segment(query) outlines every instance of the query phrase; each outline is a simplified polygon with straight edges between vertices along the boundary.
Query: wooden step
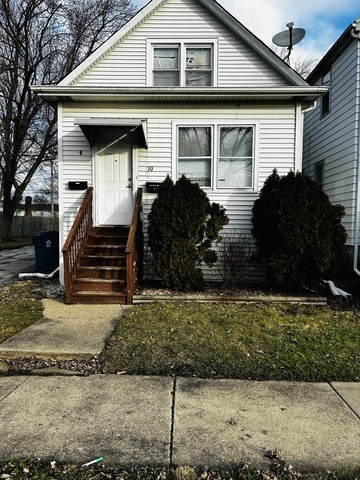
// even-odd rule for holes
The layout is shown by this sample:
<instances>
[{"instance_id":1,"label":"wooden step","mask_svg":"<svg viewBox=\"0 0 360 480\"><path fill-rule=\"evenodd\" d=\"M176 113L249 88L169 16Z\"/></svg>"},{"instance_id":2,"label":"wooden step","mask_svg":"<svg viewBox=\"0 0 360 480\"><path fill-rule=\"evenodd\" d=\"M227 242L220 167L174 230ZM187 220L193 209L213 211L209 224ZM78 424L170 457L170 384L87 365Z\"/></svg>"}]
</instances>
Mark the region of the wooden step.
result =
<instances>
[{"instance_id":1,"label":"wooden step","mask_svg":"<svg viewBox=\"0 0 360 480\"><path fill-rule=\"evenodd\" d=\"M75 278L73 282L73 292L85 291L108 292L120 292L125 293L126 284L125 280L106 279L86 278Z\"/></svg>"},{"instance_id":2,"label":"wooden step","mask_svg":"<svg viewBox=\"0 0 360 480\"><path fill-rule=\"evenodd\" d=\"M101 255L120 256L125 254L125 245L86 245L83 254L86 255Z\"/></svg>"},{"instance_id":3,"label":"wooden step","mask_svg":"<svg viewBox=\"0 0 360 480\"><path fill-rule=\"evenodd\" d=\"M126 272L126 266L113 267L115 266L100 266L102 267L94 266L80 266L77 270L76 278L87 278L110 279L120 279L125 278Z\"/></svg>"},{"instance_id":4,"label":"wooden step","mask_svg":"<svg viewBox=\"0 0 360 480\"><path fill-rule=\"evenodd\" d=\"M80 266L100 266L98 267L107 266L116 266L120 267L125 265L126 261L125 255L118 256L102 255L82 255L80 261Z\"/></svg>"},{"instance_id":5,"label":"wooden step","mask_svg":"<svg viewBox=\"0 0 360 480\"><path fill-rule=\"evenodd\" d=\"M127 240L128 238L129 228L96 227L92 229L89 236L87 241L87 245L119 245L126 246Z\"/></svg>"},{"instance_id":6,"label":"wooden step","mask_svg":"<svg viewBox=\"0 0 360 480\"><path fill-rule=\"evenodd\" d=\"M113 292L89 291L80 291L72 294L72 303L77 304L75 303L84 304L126 304L126 294L124 293Z\"/></svg>"}]
</instances>

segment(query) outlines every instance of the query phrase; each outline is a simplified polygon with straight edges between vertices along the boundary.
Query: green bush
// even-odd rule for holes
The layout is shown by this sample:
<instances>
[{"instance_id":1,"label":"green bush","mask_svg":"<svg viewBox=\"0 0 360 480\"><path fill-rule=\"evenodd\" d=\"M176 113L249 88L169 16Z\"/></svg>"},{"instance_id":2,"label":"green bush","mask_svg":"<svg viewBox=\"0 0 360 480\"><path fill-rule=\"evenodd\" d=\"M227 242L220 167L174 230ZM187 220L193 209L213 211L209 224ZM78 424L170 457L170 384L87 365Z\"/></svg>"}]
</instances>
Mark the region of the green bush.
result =
<instances>
[{"instance_id":1,"label":"green bush","mask_svg":"<svg viewBox=\"0 0 360 480\"><path fill-rule=\"evenodd\" d=\"M168 176L161 185L157 197L154 201L148 217L149 221L148 231L149 237L149 244L153 257L153 269L162 282L163 286L179 291L202 290L204 281L200 265L203 261L210 267L214 265L217 259L217 254L211 247L213 242L218 242L221 238L219 234L224 225L228 223L228 218L223 207L215 203L211 204L206 194L197 183L193 183L183 175L175 184Z\"/></svg>"},{"instance_id":2,"label":"green bush","mask_svg":"<svg viewBox=\"0 0 360 480\"><path fill-rule=\"evenodd\" d=\"M290 172L287 176L280 177L275 170L265 182L260 194L260 198L255 201L253 209L253 234L256 239L260 258L265 259L267 270L267 277L271 283L282 288L297 288L305 284L309 286L318 283L321 277L329 275L337 269L341 256L341 251L346 239L346 233L341 221L345 211L343 206L331 204L329 198L311 178L304 174Z\"/></svg>"}]
</instances>

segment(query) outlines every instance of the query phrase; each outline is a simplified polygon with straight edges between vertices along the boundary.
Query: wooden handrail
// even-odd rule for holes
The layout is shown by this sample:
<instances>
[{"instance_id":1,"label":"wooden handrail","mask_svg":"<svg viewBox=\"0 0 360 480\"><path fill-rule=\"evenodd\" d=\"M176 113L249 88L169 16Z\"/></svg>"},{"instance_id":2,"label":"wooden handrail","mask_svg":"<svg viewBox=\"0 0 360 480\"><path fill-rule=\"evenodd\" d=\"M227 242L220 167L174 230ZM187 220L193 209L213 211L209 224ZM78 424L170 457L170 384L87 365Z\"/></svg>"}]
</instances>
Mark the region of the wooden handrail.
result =
<instances>
[{"instance_id":1,"label":"wooden handrail","mask_svg":"<svg viewBox=\"0 0 360 480\"><path fill-rule=\"evenodd\" d=\"M79 258L88 237L90 230L92 227L92 209L93 187L89 187L86 193L66 241L62 250L63 254L64 264L65 297L66 303L72 303L72 285L73 279L76 275L77 267L79 263Z\"/></svg>"},{"instance_id":2,"label":"wooden handrail","mask_svg":"<svg viewBox=\"0 0 360 480\"><path fill-rule=\"evenodd\" d=\"M140 214L141 213L142 195L142 188L138 188L128 238L125 251L126 255L126 286L127 304L132 304L133 295L138 279L138 270L142 263L142 230Z\"/></svg>"}]
</instances>

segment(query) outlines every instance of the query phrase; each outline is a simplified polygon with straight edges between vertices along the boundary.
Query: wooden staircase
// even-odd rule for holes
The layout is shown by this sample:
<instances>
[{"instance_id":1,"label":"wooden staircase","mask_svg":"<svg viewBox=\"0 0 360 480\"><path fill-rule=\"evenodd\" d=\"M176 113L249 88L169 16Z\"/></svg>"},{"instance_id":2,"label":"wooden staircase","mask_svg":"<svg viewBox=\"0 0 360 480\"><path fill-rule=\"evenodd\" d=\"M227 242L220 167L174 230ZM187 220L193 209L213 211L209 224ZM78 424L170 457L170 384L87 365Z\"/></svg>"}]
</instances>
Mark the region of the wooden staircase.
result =
<instances>
[{"instance_id":1,"label":"wooden staircase","mask_svg":"<svg viewBox=\"0 0 360 480\"><path fill-rule=\"evenodd\" d=\"M126 304L126 261L125 250L129 232L129 228L125 227L92 227L88 237L83 251L80 255L79 264L72 285L72 303L91 304Z\"/></svg>"},{"instance_id":2,"label":"wooden staircase","mask_svg":"<svg viewBox=\"0 0 360 480\"><path fill-rule=\"evenodd\" d=\"M87 304L132 304L134 292L142 275L143 240L141 214L142 208L142 188L138 188L130 227L115 226L111 227L93 227L93 214L92 210L93 198L93 187L88 187L80 207L62 250L63 254L65 294L65 303L70 304L76 303Z\"/></svg>"}]
</instances>

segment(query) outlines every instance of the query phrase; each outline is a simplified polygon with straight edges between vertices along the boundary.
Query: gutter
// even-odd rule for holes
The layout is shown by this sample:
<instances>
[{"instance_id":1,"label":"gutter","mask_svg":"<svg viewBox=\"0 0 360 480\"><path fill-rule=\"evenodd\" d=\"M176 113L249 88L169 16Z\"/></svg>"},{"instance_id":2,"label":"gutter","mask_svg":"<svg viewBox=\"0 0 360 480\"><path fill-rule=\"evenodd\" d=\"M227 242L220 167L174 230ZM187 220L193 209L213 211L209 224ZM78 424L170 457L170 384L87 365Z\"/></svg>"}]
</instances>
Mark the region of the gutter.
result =
<instances>
[{"instance_id":1,"label":"gutter","mask_svg":"<svg viewBox=\"0 0 360 480\"><path fill-rule=\"evenodd\" d=\"M214 100L243 101L250 101L255 100L263 102L274 100L277 101L286 101L298 99L307 104L305 109L322 95L328 91L328 87L324 86L301 86L279 87L241 87L237 88L219 87L200 87L196 88L182 87L83 87L42 86L35 85L30 88L31 90L48 102L71 101L87 101L91 100L98 101L155 101L157 102L165 100L182 101L191 101L195 100L202 101Z\"/></svg>"}]
</instances>

